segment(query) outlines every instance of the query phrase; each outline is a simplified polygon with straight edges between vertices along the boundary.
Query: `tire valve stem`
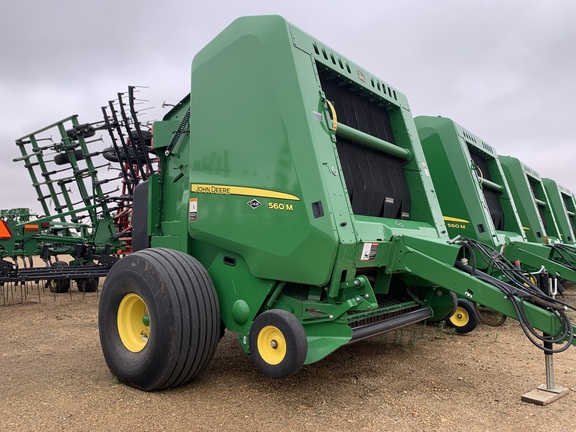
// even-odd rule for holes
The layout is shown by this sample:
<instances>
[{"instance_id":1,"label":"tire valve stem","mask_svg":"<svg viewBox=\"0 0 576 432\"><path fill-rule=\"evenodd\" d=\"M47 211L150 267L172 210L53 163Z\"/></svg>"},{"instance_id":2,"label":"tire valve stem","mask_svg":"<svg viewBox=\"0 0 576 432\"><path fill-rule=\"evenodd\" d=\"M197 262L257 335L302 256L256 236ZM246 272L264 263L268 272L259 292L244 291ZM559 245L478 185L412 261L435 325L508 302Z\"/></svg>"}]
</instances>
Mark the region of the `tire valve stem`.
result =
<instances>
[{"instance_id":1,"label":"tire valve stem","mask_svg":"<svg viewBox=\"0 0 576 432\"><path fill-rule=\"evenodd\" d=\"M147 328L150 324L150 321L148 313L145 313L142 318L142 322Z\"/></svg>"}]
</instances>

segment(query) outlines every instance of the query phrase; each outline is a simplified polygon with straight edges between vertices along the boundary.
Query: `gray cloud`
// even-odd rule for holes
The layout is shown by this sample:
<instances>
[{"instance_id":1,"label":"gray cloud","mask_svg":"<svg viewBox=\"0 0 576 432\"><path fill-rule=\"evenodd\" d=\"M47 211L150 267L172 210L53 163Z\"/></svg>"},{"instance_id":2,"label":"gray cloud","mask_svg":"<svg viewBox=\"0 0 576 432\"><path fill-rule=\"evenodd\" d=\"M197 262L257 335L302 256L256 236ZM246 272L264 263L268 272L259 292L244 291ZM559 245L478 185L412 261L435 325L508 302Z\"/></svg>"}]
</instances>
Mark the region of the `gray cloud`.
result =
<instances>
[{"instance_id":1,"label":"gray cloud","mask_svg":"<svg viewBox=\"0 0 576 432\"><path fill-rule=\"evenodd\" d=\"M386 2L370 1L359 3L336 1L330 3L298 2L275 4L269 1L215 2L110 0L92 1L55 0L50 2L24 0L4 4L0 22L0 37L3 42L0 52L0 108L2 116L0 174L3 208L36 206L35 194L23 167L11 161L19 154L13 139L71 114L78 113L82 121L97 121L100 116L99 108L129 84L150 86L143 94L156 108L165 100L174 104L189 92L190 66L194 54L235 18L246 15L278 13L408 95L414 115L439 115L450 117L497 148L500 153L516 156L541 173L576 191L576 180L571 174L576 151L571 126L576 115L573 100L576 93L576 60L572 54L576 33L576 4L567 0L541 1L471 2L460 0ZM147 115L150 119L164 115L158 107Z\"/></svg>"}]
</instances>

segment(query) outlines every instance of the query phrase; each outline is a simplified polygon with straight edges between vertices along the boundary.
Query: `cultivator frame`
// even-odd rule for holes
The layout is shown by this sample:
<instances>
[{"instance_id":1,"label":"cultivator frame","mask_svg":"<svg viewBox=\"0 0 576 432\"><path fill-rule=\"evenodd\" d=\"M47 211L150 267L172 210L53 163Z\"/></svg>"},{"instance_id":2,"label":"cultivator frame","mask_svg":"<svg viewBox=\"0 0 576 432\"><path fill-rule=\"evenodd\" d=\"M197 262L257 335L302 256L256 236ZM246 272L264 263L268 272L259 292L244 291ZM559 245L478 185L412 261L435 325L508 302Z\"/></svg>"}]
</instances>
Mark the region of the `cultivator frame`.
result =
<instances>
[{"instance_id":1,"label":"cultivator frame","mask_svg":"<svg viewBox=\"0 0 576 432\"><path fill-rule=\"evenodd\" d=\"M118 98L102 108L104 122L80 123L77 115L70 116L15 140L21 154L13 162L23 162L31 179L43 214L38 216L23 208L0 211L1 226L10 234L0 238L0 284L12 284L46 280L52 292L68 291L71 279L76 281L80 290L95 291L99 277L105 276L120 256L131 252L133 191L136 185L158 169L157 160L150 157L151 133L144 129L137 118L135 87L130 85L126 94L118 93ZM113 146L103 150L94 148L95 144L103 141L103 137L95 138L98 131L108 132ZM32 256L44 262L43 266L33 262Z\"/></svg>"}]
</instances>

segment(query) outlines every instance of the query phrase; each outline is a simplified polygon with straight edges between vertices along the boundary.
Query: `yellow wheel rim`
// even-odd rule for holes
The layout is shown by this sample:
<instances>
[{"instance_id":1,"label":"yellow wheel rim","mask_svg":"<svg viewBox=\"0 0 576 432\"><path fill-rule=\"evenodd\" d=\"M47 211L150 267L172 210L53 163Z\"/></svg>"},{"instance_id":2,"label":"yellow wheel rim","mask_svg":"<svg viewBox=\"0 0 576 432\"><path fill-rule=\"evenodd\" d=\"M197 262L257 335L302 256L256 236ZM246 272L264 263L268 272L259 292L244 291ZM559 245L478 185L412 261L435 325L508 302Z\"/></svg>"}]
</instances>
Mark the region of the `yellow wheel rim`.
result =
<instances>
[{"instance_id":1,"label":"yellow wheel rim","mask_svg":"<svg viewBox=\"0 0 576 432\"><path fill-rule=\"evenodd\" d=\"M450 317L450 321L454 326L458 327L462 327L468 324L470 317L466 309L459 307L458 306L454 314Z\"/></svg>"},{"instance_id":2,"label":"yellow wheel rim","mask_svg":"<svg viewBox=\"0 0 576 432\"><path fill-rule=\"evenodd\" d=\"M142 298L138 294L130 293L123 298L118 308L117 321L117 325L120 338L124 346L131 352L138 352L142 351L148 342L150 335L150 328L147 307Z\"/></svg>"},{"instance_id":3,"label":"yellow wheel rim","mask_svg":"<svg viewBox=\"0 0 576 432\"><path fill-rule=\"evenodd\" d=\"M286 355L286 341L281 331L276 326L266 326L259 332L257 340L258 351L261 357L267 364L276 365L282 362Z\"/></svg>"}]
</instances>

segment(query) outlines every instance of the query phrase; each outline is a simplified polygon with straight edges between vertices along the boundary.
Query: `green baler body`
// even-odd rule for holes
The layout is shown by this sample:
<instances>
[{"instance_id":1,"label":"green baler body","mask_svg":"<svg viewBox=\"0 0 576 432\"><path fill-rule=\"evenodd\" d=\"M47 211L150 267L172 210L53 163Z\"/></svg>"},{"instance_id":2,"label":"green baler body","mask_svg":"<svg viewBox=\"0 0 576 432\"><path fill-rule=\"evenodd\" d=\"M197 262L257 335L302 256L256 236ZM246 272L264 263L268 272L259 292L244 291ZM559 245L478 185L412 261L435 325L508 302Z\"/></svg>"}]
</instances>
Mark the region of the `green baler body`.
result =
<instances>
[{"instance_id":1,"label":"green baler body","mask_svg":"<svg viewBox=\"0 0 576 432\"><path fill-rule=\"evenodd\" d=\"M536 243L555 243L560 241L560 234L540 175L534 170L523 163L515 157L499 155L499 159L519 214L527 240Z\"/></svg>"},{"instance_id":2,"label":"green baler body","mask_svg":"<svg viewBox=\"0 0 576 432\"><path fill-rule=\"evenodd\" d=\"M192 254L207 268L218 293L222 319L228 329L239 334L240 345L249 352L248 335L254 318L270 308L290 310L302 323L308 338L307 364L316 361L355 338L356 332L396 316L415 314L418 319L441 320L451 313L453 305L449 290L515 317L514 309L495 288L453 268L460 247L448 243L449 238L405 95L279 17L247 17L235 21L195 56L193 63L191 93L154 126L154 148L161 160L162 172L148 178L148 231L151 247L166 247ZM529 304L527 312L544 331L556 332L559 324L549 313Z\"/></svg>"},{"instance_id":3,"label":"green baler body","mask_svg":"<svg viewBox=\"0 0 576 432\"><path fill-rule=\"evenodd\" d=\"M576 244L575 230L576 214L576 205L573 194L570 191L553 180L548 178L543 178L542 181L548 197L552 211L556 220L562 241L567 244Z\"/></svg>"},{"instance_id":4,"label":"green baler body","mask_svg":"<svg viewBox=\"0 0 576 432\"><path fill-rule=\"evenodd\" d=\"M507 181L495 149L478 137L448 118L421 116L415 120L450 236L462 235L480 241L497 249L504 249L504 256L511 261L520 261L527 271L539 271L543 265L551 274L576 282L576 271L554 260L554 251L542 242L528 242L514 201ZM488 264L479 259L478 264L479 268L487 268Z\"/></svg>"}]
</instances>

